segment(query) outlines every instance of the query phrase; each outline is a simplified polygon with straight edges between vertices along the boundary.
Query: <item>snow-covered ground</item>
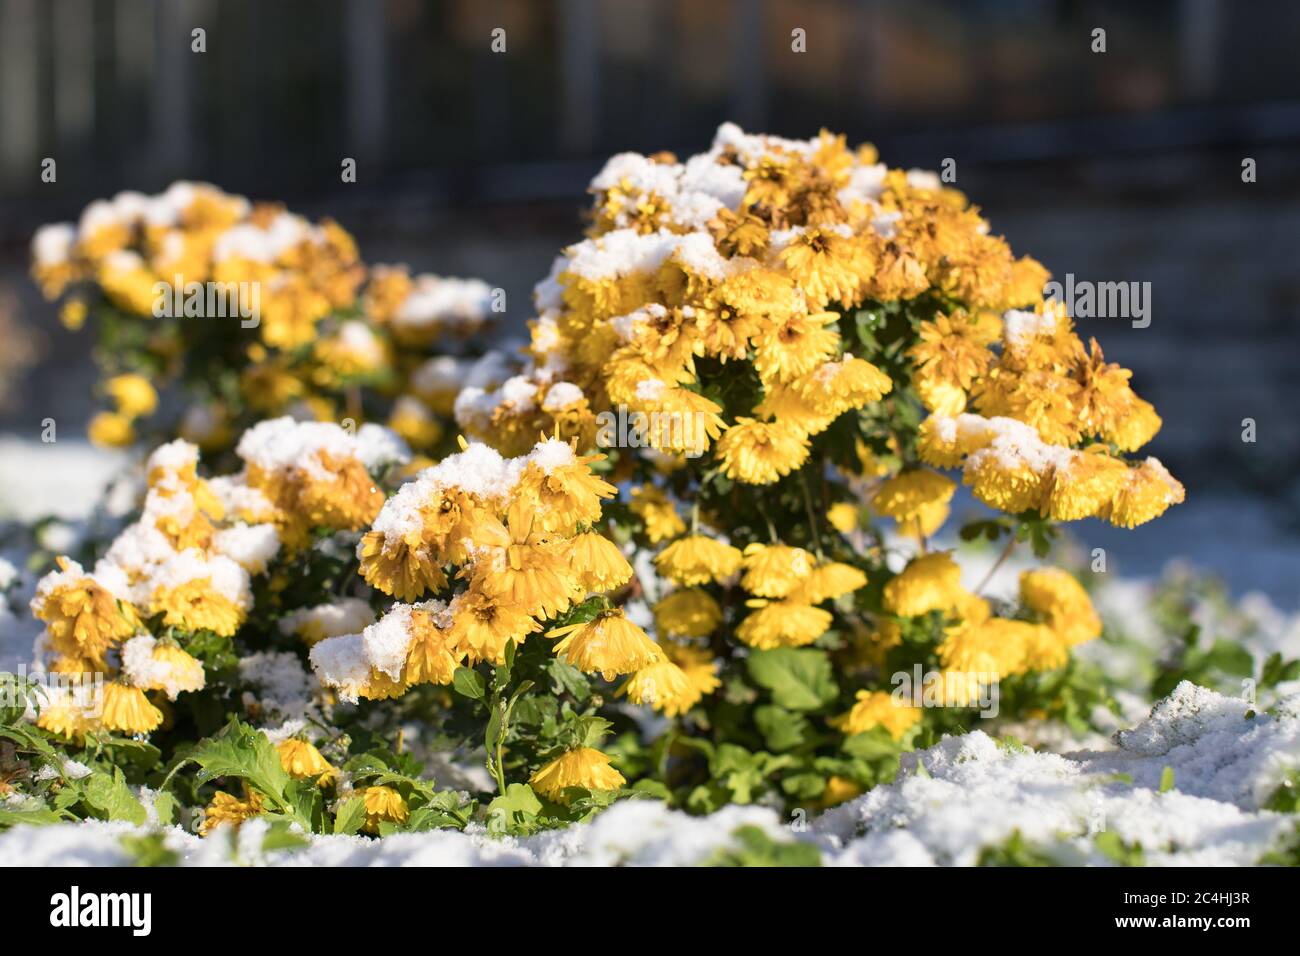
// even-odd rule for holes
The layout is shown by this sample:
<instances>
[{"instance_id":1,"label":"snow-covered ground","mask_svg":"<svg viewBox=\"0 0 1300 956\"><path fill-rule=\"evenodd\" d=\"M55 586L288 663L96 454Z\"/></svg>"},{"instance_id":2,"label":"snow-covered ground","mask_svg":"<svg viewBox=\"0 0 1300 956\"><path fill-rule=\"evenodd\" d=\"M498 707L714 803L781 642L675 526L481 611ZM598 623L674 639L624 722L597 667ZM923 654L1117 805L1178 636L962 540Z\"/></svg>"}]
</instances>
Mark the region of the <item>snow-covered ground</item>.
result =
<instances>
[{"instance_id":1,"label":"snow-covered ground","mask_svg":"<svg viewBox=\"0 0 1300 956\"><path fill-rule=\"evenodd\" d=\"M1156 865L1250 865L1297 838L1296 817L1260 809L1289 773L1300 767L1300 696L1287 699L1274 715L1248 713L1245 703L1184 683L1108 750L1063 754L1037 753L997 742L980 731L946 740L910 757L897 781L817 817L784 820L768 808L733 806L707 817L692 817L651 800L624 800L588 823L524 838L493 839L480 829L404 834L377 840L351 836L316 836L295 850L263 850L266 824L246 823L234 837L199 838L174 827L159 830L93 822L45 827L20 826L0 835L0 862L22 865L125 865L133 859L122 837L155 831L183 865L364 866L413 865L518 865L522 866L683 865L704 862L737 844L736 830L755 826L776 842L801 842L817 847L824 865L972 865L1016 840L1020 849L1060 863L1109 865L1122 853L1140 853L1143 862Z\"/></svg>"}]
</instances>

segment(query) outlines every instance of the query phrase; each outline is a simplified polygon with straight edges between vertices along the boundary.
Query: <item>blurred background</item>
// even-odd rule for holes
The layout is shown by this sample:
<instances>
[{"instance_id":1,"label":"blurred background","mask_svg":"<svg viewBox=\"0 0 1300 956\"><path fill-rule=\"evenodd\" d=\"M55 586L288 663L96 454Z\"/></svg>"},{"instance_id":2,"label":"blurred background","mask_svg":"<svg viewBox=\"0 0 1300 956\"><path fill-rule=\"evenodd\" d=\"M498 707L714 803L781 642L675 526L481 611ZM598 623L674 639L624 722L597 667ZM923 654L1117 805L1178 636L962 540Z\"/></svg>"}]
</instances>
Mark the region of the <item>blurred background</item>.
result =
<instances>
[{"instance_id":1,"label":"blurred background","mask_svg":"<svg viewBox=\"0 0 1300 956\"><path fill-rule=\"evenodd\" d=\"M126 189L157 192L176 179L199 179L315 217L332 215L356 236L367 262L406 262L419 271L479 276L507 290L511 324L522 331L532 287L560 247L580 237L587 181L615 151L702 151L725 119L752 130L806 138L824 127L876 144L890 166L937 168L946 157L957 161L957 182L1019 253L1033 254L1061 278L1152 283L1152 325L1138 330L1122 319L1080 321L1081 333L1101 339L1108 358L1134 369L1137 391L1157 405L1166 425L1150 448L1188 485L1188 503L1135 533L1078 525L1082 540L1110 548L1115 570L1151 575L1175 552L1223 573L1238 591L1260 587L1284 605L1300 605L1300 377L1293 368L1300 339L1300 72L1296 65L1300 3L1154 0L1142 4L1072 0L863 0L0 0L0 455L38 437L42 418L55 417L63 434L79 434L92 410L90 336L65 332L26 276L30 234L41 223L75 218L90 200ZM12 455L0 468L0 509L13 488L4 476L22 467ZM343 157L358 160L358 183L339 182ZM57 183L40 182L43 157L57 159ZM191 30L206 30L206 53L191 53ZM1258 182L1242 183L1245 157L1257 161ZM1240 440L1245 417L1256 421L1258 442ZM1095 28L1106 30L1106 53L1091 52ZM806 53L790 49L794 29L806 31ZM505 53L490 50L496 29L505 30Z\"/></svg>"}]
</instances>

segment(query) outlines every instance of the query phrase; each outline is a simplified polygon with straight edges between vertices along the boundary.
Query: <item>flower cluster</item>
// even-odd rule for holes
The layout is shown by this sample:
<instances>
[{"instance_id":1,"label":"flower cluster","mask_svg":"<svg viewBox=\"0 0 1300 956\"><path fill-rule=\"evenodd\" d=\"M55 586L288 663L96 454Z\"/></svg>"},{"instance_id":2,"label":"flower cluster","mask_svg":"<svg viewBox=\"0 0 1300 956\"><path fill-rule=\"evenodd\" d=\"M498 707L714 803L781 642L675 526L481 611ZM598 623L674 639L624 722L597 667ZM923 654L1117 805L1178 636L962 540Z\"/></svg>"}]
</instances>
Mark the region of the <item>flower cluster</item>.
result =
<instances>
[{"instance_id":1,"label":"flower cluster","mask_svg":"<svg viewBox=\"0 0 1300 956\"><path fill-rule=\"evenodd\" d=\"M637 581L651 595L660 644L708 660L710 687L729 686L725 699L678 697L679 680L657 682L663 710L696 735L732 716L735 700L770 697L770 706L818 713L847 739L878 729L902 744L920 731L923 710L890 694L890 675L924 667L918 699L934 692L945 706L930 723L944 728L1003 679L1036 688L1036 675L1071 673L1069 649L1101 632L1083 587L1063 571L1044 568L1025 577L1018 600L993 601L966 587L954 555L928 546L949 519L958 483L941 471L959 468L976 499L1007 516L971 525L973 534L1048 543L1054 522L1096 517L1127 528L1150 520L1183 498L1183 488L1156 459L1125 460L1157 433L1161 419L1130 387L1131 372L1106 362L1095 340L1085 347L1060 304L1043 298L1048 271L1031 257L1018 258L965 198L930 172L887 169L869 145L853 150L827 132L805 142L746 134L730 124L721 127L709 151L682 161L669 154L615 156L590 184L594 202L588 238L565 249L536 291L537 315L522 368L494 389L468 384L455 403L458 424L501 450L516 450L540 428L610 451L632 532L654 562ZM829 700L791 709L784 682L827 661L834 680L857 685L847 713ZM776 751L791 733L756 711L744 729ZM860 763L823 777L826 792L871 777ZM614 415L644 423L638 440L624 441L603 426ZM888 519L909 548L892 545L877 520Z\"/></svg>"},{"instance_id":2,"label":"flower cluster","mask_svg":"<svg viewBox=\"0 0 1300 956\"><path fill-rule=\"evenodd\" d=\"M994 572L1022 541L1046 558L1060 522L1096 517L1129 528L1159 516L1185 492L1157 459L1129 460L1158 430L1161 420L1093 341L1085 348L1060 305L1043 299L1046 269L1013 253L967 200L932 173L891 169L826 132L806 142L746 134L728 123L698 157L616 155L595 179L590 234L564 251L537 289L530 341L520 357L429 355L470 336L482 322L486 287L377 267L361 277L339 233L194 187L169 199L180 236L218 219L194 269L277 269L296 306L265 323L236 372L238 402L255 414L362 384L355 406L392 426L350 428L283 417L250 424L234 446L237 473L201 478L195 445L174 441L153 454L140 518L117 536L90 574L68 560L43 581L32 609L47 625L39 651L49 668L106 677L105 714L79 724L56 706L40 710L37 726L100 747L106 733L147 734L172 768L147 782L205 807L205 833L269 815L321 832L389 832L482 822L491 833L525 833L582 818L632 791L698 812L757 801L820 809L893 777L903 751L995 717L1060 720L1082 730L1113 702L1101 674L1071 652L1102 632L1086 588L1063 568L1028 567L1013 593L967 579L948 534L961 480L986 511L960 527L962 540L1006 541ZM157 274L153 213L137 212L126 229L103 231L99 212L75 232L38 236L37 276L51 293L91 273L108 295L100 260L130 250ZM483 809L421 776L416 755L485 764L496 794ZM146 415L151 393L129 379L112 385L120 409ZM454 445L437 420L451 413L465 436ZM210 792L218 776L240 787Z\"/></svg>"},{"instance_id":3,"label":"flower cluster","mask_svg":"<svg viewBox=\"0 0 1300 956\"><path fill-rule=\"evenodd\" d=\"M425 366L435 340L457 341L480 328L495 309L490 288L481 281L410 275L404 267L365 268L352 237L332 219L314 223L273 203L256 203L202 183L178 182L156 196L127 192L89 204L76 224L60 223L40 228L32 242L32 274L48 299L63 297L61 316L68 328L80 329L93 309L100 323L97 357L105 374L100 388L113 406L92 419L90 437L102 445L129 445L136 439L136 422L159 410L157 387L179 380L189 394L184 417L154 430L183 436L207 449L224 449L241 428L263 416L292 412L298 418L336 420L346 414L360 420L370 398L370 414L389 414L395 429L419 448L433 448L443 433L437 410L447 401L448 363ZM456 359L449 359L452 376L460 370Z\"/></svg>"},{"instance_id":4,"label":"flower cluster","mask_svg":"<svg viewBox=\"0 0 1300 956\"><path fill-rule=\"evenodd\" d=\"M337 426L280 419L266 422L245 433L237 451L246 464L239 474L206 480L198 475L199 448L180 439L159 447L147 461L147 488L139 518L121 530L89 573L65 556L38 584L30 610L47 627L36 648L38 665L72 683L39 716L37 725L70 738L98 730L131 734L148 733L162 724L164 712L149 699L149 692L174 702L180 693L201 690L205 684L204 666L186 650L181 636L205 633L231 639L242 627L254 605L252 578L266 573L276 556L302 546L309 530L361 528L376 515L384 499L367 471L403 460L407 452L393 435L375 426L364 426L355 438ZM104 681L102 701L87 700L85 692L92 677Z\"/></svg>"},{"instance_id":5,"label":"flower cluster","mask_svg":"<svg viewBox=\"0 0 1300 956\"><path fill-rule=\"evenodd\" d=\"M321 679L347 699L393 697L420 683L448 684L461 664L504 664L508 646L518 647L552 620L594 595L617 589L629 580L633 570L618 548L598 531L602 501L616 490L590 470L596 456L579 457L568 443L550 439L538 442L527 455L507 459L485 445L475 443L415 477L386 502L358 545L359 572L368 585L398 600L381 619L360 632L326 638L313 646L310 657ZM555 653L581 670L612 675L635 672L664 658L656 644L618 609L603 608L590 622L550 631Z\"/></svg>"}]
</instances>

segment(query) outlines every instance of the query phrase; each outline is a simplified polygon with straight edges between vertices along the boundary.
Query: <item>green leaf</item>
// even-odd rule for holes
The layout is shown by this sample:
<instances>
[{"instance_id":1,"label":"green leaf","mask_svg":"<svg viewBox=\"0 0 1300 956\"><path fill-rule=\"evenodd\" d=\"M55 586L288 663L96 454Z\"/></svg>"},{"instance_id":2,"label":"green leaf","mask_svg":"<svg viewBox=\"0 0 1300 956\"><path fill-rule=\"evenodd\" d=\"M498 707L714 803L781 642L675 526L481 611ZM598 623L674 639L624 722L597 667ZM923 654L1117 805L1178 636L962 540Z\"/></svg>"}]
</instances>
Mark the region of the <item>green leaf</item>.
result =
<instances>
[{"instance_id":1,"label":"green leaf","mask_svg":"<svg viewBox=\"0 0 1300 956\"><path fill-rule=\"evenodd\" d=\"M140 867L170 867L180 865L180 855L166 846L164 834L159 831L142 834L127 834L122 837L120 842L132 860L132 865Z\"/></svg>"},{"instance_id":2,"label":"green leaf","mask_svg":"<svg viewBox=\"0 0 1300 956\"><path fill-rule=\"evenodd\" d=\"M334 823L334 834L351 835L359 832L364 824L366 815L364 801L361 796L353 796L343 801L338 808Z\"/></svg>"},{"instance_id":3,"label":"green leaf","mask_svg":"<svg viewBox=\"0 0 1300 956\"><path fill-rule=\"evenodd\" d=\"M486 682L483 676L473 669L461 666L455 671L453 677L453 687L457 693L474 700L483 700L486 695Z\"/></svg>"},{"instance_id":4,"label":"green leaf","mask_svg":"<svg viewBox=\"0 0 1300 956\"><path fill-rule=\"evenodd\" d=\"M291 820L284 818L273 821L263 838L261 850L265 852L284 849L297 849L307 846L310 842L303 833L293 829Z\"/></svg>"},{"instance_id":5,"label":"green leaf","mask_svg":"<svg viewBox=\"0 0 1300 956\"><path fill-rule=\"evenodd\" d=\"M774 704L791 711L813 711L826 707L836 698L838 691L832 676L832 665L826 653L815 649L777 648L772 650L756 651L747 660L750 675L756 683L770 691Z\"/></svg>"},{"instance_id":6,"label":"green leaf","mask_svg":"<svg viewBox=\"0 0 1300 956\"><path fill-rule=\"evenodd\" d=\"M580 702L585 702L591 695L590 682L586 676L575 667L559 658L551 658L546 667L547 672L551 679L553 693L569 693Z\"/></svg>"},{"instance_id":7,"label":"green leaf","mask_svg":"<svg viewBox=\"0 0 1300 956\"><path fill-rule=\"evenodd\" d=\"M776 841L758 826L747 825L737 829L734 833L737 845L732 848L720 850L701 864L705 866L726 867L815 867L821 865L820 854L817 848L811 844Z\"/></svg>"},{"instance_id":8,"label":"green leaf","mask_svg":"<svg viewBox=\"0 0 1300 956\"><path fill-rule=\"evenodd\" d=\"M489 803L486 809L487 828L491 834L530 832L536 828L535 822L538 815L542 813L543 805L529 785L518 783L507 785L506 793L497 797Z\"/></svg>"},{"instance_id":9,"label":"green leaf","mask_svg":"<svg viewBox=\"0 0 1300 956\"><path fill-rule=\"evenodd\" d=\"M807 742L813 730L807 718L801 714L773 705L762 705L754 709L755 722L767 745L770 749L778 752L795 748Z\"/></svg>"},{"instance_id":10,"label":"green leaf","mask_svg":"<svg viewBox=\"0 0 1300 956\"><path fill-rule=\"evenodd\" d=\"M17 810L0 808L0 828L23 824L45 825L59 823L66 819L63 815L44 807Z\"/></svg>"},{"instance_id":11,"label":"green leaf","mask_svg":"<svg viewBox=\"0 0 1300 956\"><path fill-rule=\"evenodd\" d=\"M285 791L291 779L283 768L277 749L263 733L244 724L233 717L230 722L215 735L199 743L186 759L199 765L198 783L203 783L219 777L235 777L243 779L270 799L278 810L287 806ZM310 824L310 820L303 820L303 824Z\"/></svg>"},{"instance_id":12,"label":"green leaf","mask_svg":"<svg viewBox=\"0 0 1300 956\"><path fill-rule=\"evenodd\" d=\"M1159 793L1165 793L1174 789L1175 783L1175 773L1172 767L1166 765L1162 771L1159 786Z\"/></svg>"},{"instance_id":13,"label":"green leaf","mask_svg":"<svg viewBox=\"0 0 1300 956\"><path fill-rule=\"evenodd\" d=\"M126 821L138 825L144 823L147 817L145 809L129 788L121 771L115 768L113 773L97 772L86 778L82 784L83 799L94 816L100 819L114 821Z\"/></svg>"}]
</instances>

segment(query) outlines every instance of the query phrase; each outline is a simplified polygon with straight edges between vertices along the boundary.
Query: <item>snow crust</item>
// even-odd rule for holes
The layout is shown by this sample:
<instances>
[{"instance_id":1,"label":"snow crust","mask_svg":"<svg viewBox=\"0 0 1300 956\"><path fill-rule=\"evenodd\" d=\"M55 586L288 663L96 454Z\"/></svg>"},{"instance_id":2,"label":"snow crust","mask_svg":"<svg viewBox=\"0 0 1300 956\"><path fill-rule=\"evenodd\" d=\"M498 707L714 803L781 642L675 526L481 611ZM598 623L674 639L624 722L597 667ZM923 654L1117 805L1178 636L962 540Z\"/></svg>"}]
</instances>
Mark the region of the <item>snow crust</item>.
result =
<instances>
[{"instance_id":1,"label":"snow crust","mask_svg":"<svg viewBox=\"0 0 1300 956\"><path fill-rule=\"evenodd\" d=\"M624 800L587 823L523 838L495 839L479 828L396 835L379 841L353 836L313 836L302 849L262 852L265 822L247 822L236 835L222 834L203 840L176 827L164 829L166 843L189 866L248 864L283 866L487 865L498 866L667 866L696 864L733 845L738 827L757 826L775 840L814 844L826 865L971 865L1017 833L1026 843L1061 863L1107 865L1112 861L1097 848L1096 835L1109 830L1129 845L1140 844L1147 863L1157 865L1251 865L1295 831L1295 817L1259 809L1287 772L1300 766L1300 695L1286 699L1274 714L1248 714L1245 703L1184 682L1108 750L1064 754L1038 753L997 741L981 731L947 739L908 758L897 781L820 815L798 814L786 821L772 808L731 806L705 817L692 817L651 800ZM126 824L93 822L46 827L20 826L0 835L0 863L37 866L120 865L131 862L120 837L139 830ZM1167 767L1174 773L1174 788L1158 792Z\"/></svg>"}]
</instances>

